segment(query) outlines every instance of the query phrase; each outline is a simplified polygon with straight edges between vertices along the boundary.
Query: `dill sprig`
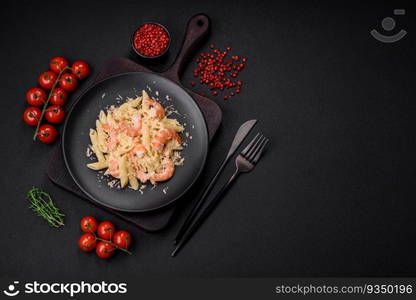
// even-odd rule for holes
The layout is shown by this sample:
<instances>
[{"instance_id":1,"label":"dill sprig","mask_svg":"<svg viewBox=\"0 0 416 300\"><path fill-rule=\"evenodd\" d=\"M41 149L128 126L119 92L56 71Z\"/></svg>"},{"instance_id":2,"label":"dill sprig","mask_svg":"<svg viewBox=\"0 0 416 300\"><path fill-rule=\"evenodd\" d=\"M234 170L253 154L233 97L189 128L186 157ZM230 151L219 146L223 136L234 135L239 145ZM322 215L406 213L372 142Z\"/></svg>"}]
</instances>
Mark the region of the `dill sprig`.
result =
<instances>
[{"instance_id":1,"label":"dill sprig","mask_svg":"<svg viewBox=\"0 0 416 300\"><path fill-rule=\"evenodd\" d=\"M29 208L33 210L37 215L43 218L52 226L57 228L64 225L64 214L61 213L56 205L52 200L49 194L37 187L33 187L27 194L27 198L30 202Z\"/></svg>"}]
</instances>

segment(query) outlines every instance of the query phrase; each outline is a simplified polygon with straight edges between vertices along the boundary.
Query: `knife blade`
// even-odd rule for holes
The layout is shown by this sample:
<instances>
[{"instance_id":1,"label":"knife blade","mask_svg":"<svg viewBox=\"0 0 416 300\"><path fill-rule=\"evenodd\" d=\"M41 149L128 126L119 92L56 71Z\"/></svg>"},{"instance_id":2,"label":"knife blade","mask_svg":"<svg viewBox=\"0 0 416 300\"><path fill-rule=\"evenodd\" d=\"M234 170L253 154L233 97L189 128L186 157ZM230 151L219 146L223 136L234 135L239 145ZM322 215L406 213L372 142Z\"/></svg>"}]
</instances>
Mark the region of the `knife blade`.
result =
<instances>
[{"instance_id":1,"label":"knife blade","mask_svg":"<svg viewBox=\"0 0 416 300\"><path fill-rule=\"evenodd\" d=\"M240 126L234 138L226 158L226 162L232 156L248 134L258 121L254 119L252 120L247 121Z\"/></svg>"}]
</instances>

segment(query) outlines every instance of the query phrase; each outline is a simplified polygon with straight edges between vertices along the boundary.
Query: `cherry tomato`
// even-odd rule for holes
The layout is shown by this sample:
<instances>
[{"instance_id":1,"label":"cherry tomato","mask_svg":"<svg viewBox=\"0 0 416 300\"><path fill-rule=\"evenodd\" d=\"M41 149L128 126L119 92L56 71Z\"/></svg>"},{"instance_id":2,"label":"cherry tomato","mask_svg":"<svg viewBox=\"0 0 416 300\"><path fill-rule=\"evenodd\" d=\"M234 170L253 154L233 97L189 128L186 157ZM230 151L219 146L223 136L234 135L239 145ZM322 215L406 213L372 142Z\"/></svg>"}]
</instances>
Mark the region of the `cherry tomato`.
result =
<instances>
[{"instance_id":1,"label":"cherry tomato","mask_svg":"<svg viewBox=\"0 0 416 300\"><path fill-rule=\"evenodd\" d=\"M54 106L50 106L46 109L45 116L48 122L52 123L53 124L57 124L61 123L64 119L65 117L65 113L62 107L61 106L53 105Z\"/></svg>"},{"instance_id":2,"label":"cherry tomato","mask_svg":"<svg viewBox=\"0 0 416 300\"><path fill-rule=\"evenodd\" d=\"M66 91L69 92L73 91L77 86L78 84L77 78L74 74L68 73L66 73L62 75L59 81L59 86Z\"/></svg>"},{"instance_id":3,"label":"cherry tomato","mask_svg":"<svg viewBox=\"0 0 416 300\"><path fill-rule=\"evenodd\" d=\"M62 106L63 105L67 102L68 96L68 94L62 88L56 87L52 92L49 102L53 105L58 105Z\"/></svg>"},{"instance_id":4,"label":"cherry tomato","mask_svg":"<svg viewBox=\"0 0 416 300\"><path fill-rule=\"evenodd\" d=\"M31 88L26 94L26 99L29 105L36 106L41 106L45 103L47 96L44 90L40 88Z\"/></svg>"},{"instance_id":5,"label":"cherry tomato","mask_svg":"<svg viewBox=\"0 0 416 300\"><path fill-rule=\"evenodd\" d=\"M72 73L77 76L81 80L85 78L89 75L90 69L89 65L86 62L82 61L77 61L73 63L72 68Z\"/></svg>"},{"instance_id":6,"label":"cherry tomato","mask_svg":"<svg viewBox=\"0 0 416 300\"><path fill-rule=\"evenodd\" d=\"M52 143L57 137L57 131L54 126L47 124L45 124L40 126L37 135L38 139L43 143L48 144Z\"/></svg>"},{"instance_id":7,"label":"cherry tomato","mask_svg":"<svg viewBox=\"0 0 416 300\"><path fill-rule=\"evenodd\" d=\"M80 224L81 230L88 233L95 232L97 231L97 227L98 227L97 221L94 217L90 216L87 216L82 218Z\"/></svg>"},{"instance_id":8,"label":"cherry tomato","mask_svg":"<svg viewBox=\"0 0 416 300\"><path fill-rule=\"evenodd\" d=\"M58 76L57 75L57 74L51 71L47 71L45 72L44 72L39 76L38 81L41 87L42 87L47 90L50 90L56 81Z\"/></svg>"},{"instance_id":9,"label":"cherry tomato","mask_svg":"<svg viewBox=\"0 0 416 300\"><path fill-rule=\"evenodd\" d=\"M69 62L63 57L56 57L52 58L49 64L51 70L56 73L59 74L63 69L69 65Z\"/></svg>"},{"instance_id":10,"label":"cherry tomato","mask_svg":"<svg viewBox=\"0 0 416 300\"><path fill-rule=\"evenodd\" d=\"M23 118L25 123L31 126L35 126L37 125L41 115L41 111L39 108L35 107L29 107L24 111L23 116Z\"/></svg>"},{"instance_id":11,"label":"cherry tomato","mask_svg":"<svg viewBox=\"0 0 416 300\"><path fill-rule=\"evenodd\" d=\"M80 238L78 242L79 248L83 251L88 252L92 251L96 248L97 244L97 242L95 236L91 233L84 233Z\"/></svg>"},{"instance_id":12,"label":"cherry tomato","mask_svg":"<svg viewBox=\"0 0 416 300\"><path fill-rule=\"evenodd\" d=\"M103 241L101 241L97 244L96 249L96 253L98 256L99 257L103 259L106 259L110 257L114 254L116 248L112 245L110 243Z\"/></svg>"},{"instance_id":13,"label":"cherry tomato","mask_svg":"<svg viewBox=\"0 0 416 300\"><path fill-rule=\"evenodd\" d=\"M124 249L128 249L130 246L132 242L132 238L129 232L128 232L124 230L120 230L116 232L113 237L113 243L119 247Z\"/></svg>"},{"instance_id":14,"label":"cherry tomato","mask_svg":"<svg viewBox=\"0 0 416 300\"><path fill-rule=\"evenodd\" d=\"M97 233L100 238L107 240L111 240L113 235L114 235L115 229L115 227L111 222L107 221L103 221L105 222L101 222L98 226Z\"/></svg>"}]
</instances>

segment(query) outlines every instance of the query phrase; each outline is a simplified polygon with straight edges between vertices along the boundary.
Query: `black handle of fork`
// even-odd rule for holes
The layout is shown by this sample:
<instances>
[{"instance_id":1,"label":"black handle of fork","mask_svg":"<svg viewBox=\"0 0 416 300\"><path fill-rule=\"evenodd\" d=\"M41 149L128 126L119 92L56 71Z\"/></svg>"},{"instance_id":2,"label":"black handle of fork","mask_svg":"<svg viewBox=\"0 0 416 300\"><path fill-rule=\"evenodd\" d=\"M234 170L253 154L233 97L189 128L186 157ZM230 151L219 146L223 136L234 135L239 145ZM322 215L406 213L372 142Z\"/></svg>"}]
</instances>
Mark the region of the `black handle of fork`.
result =
<instances>
[{"instance_id":1,"label":"black handle of fork","mask_svg":"<svg viewBox=\"0 0 416 300\"><path fill-rule=\"evenodd\" d=\"M174 257L179 251L189 240L208 216L214 209L221 200L223 195L240 173L241 172L237 169L228 181L228 182L224 184L220 190L215 196L214 198L208 205L201 213L199 217L195 219L194 223L192 224L183 236L170 256Z\"/></svg>"}]
</instances>

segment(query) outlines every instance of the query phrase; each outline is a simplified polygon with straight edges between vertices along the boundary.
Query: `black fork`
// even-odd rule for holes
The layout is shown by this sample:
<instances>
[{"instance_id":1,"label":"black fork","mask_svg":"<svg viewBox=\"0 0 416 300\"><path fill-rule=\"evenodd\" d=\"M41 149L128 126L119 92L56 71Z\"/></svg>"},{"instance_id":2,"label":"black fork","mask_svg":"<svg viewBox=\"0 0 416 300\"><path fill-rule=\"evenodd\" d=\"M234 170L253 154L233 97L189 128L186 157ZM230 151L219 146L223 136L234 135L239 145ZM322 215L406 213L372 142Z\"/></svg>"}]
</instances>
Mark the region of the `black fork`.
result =
<instances>
[{"instance_id":1,"label":"black fork","mask_svg":"<svg viewBox=\"0 0 416 300\"><path fill-rule=\"evenodd\" d=\"M220 201L225 192L240 174L252 171L259 160L269 140L261 134L259 132L253 139L242 151L237 157L235 161L236 166L236 170L228 181L224 184L220 190L215 196L214 198L195 220L193 224L189 227L187 231L174 250L171 255L175 256L178 252L192 236L203 222L205 219L213 210Z\"/></svg>"}]
</instances>

